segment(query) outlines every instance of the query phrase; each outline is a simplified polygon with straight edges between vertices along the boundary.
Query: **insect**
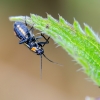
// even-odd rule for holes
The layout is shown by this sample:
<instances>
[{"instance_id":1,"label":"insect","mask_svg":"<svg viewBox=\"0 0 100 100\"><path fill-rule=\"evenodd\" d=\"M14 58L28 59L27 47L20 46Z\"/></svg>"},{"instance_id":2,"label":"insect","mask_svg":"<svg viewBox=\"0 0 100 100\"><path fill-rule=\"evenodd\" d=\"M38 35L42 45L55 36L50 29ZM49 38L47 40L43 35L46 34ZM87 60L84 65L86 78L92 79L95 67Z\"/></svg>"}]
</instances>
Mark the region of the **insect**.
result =
<instances>
[{"instance_id":1,"label":"insect","mask_svg":"<svg viewBox=\"0 0 100 100\"><path fill-rule=\"evenodd\" d=\"M40 70L41 68L41 76L42 74L42 55L48 60L53 63L60 65L61 64L59 64L55 62L54 62L45 56L43 47L46 46L44 45L49 43L49 41L50 37L49 36L46 40L46 36L45 38L44 34L41 33L41 36L35 37L35 35L33 33L34 28L32 27L29 29L27 26L26 20L25 21L25 23L21 22L15 22L14 25L14 31L15 35L19 38L20 42L19 40L19 44L24 44L32 51L38 55L40 55L41 61ZM38 38L39 40L40 38L44 38L45 40L45 42L39 42ZM26 19L26 16L25 18Z\"/></svg>"}]
</instances>

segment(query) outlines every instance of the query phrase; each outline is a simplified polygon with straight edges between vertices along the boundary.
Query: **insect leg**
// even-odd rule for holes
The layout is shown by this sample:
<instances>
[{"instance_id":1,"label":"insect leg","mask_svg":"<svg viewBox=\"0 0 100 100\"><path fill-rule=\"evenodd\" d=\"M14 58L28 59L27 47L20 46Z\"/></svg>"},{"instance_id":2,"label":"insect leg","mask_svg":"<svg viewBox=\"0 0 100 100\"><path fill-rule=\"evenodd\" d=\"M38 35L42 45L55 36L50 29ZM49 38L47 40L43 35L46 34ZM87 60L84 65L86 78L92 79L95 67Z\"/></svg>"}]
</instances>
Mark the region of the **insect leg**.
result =
<instances>
[{"instance_id":1,"label":"insect leg","mask_svg":"<svg viewBox=\"0 0 100 100\"><path fill-rule=\"evenodd\" d=\"M50 42L48 41L44 42L38 42L38 46L39 44L42 48L45 44L48 44Z\"/></svg>"},{"instance_id":2,"label":"insect leg","mask_svg":"<svg viewBox=\"0 0 100 100\"><path fill-rule=\"evenodd\" d=\"M37 40L41 38L42 38L42 36L38 36L34 38Z\"/></svg>"},{"instance_id":3,"label":"insect leg","mask_svg":"<svg viewBox=\"0 0 100 100\"><path fill-rule=\"evenodd\" d=\"M33 26L29 29L30 32L31 30L33 34L33 28L34 30Z\"/></svg>"},{"instance_id":4,"label":"insect leg","mask_svg":"<svg viewBox=\"0 0 100 100\"><path fill-rule=\"evenodd\" d=\"M41 33L41 36L47 41L45 42L40 42L40 44L43 44L42 47L46 44L50 43L49 42L48 40L51 38L49 37L46 39L44 35Z\"/></svg>"},{"instance_id":5,"label":"insect leg","mask_svg":"<svg viewBox=\"0 0 100 100\"><path fill-rule=\"evenodd\" d=\"M23 43L27 42L27 39L23 40L25 39L21 39L19 42L19 44L23 44Z\"/></svg>"},{"instance_id":6,"label":"insect leg","mask_svg":"<svg viewBox=\"0 0 100 100\"><path fill-rule=\"evenodd\" d=\"M49 36L48 38L45 43L46 44L43 44L42 48L44 45L49 43L49 41L47 41L51 38Z\"/></svg>"},{"instance_id":7,"label":"insect leg","mask_svg":"<svg viewBox=\"0 0 100 100\"><path fill-rule=\"evenodd\" d=\"M31 30L33 34L33 26L29 29L30 32ZM25 15L25 24L27 27L26 17Z\"/></svg>"},{"instance_id":8,"label":"insect leg","mask_svg":"<svg viewBox=\"0 0 100 100\"><path fill-rule=\"evenodd\" d=\"M44 35L41 33L41 35L46 41L47 42L49 43L49 41L48 41L50 37L49 37L46 39Z\"/></svg>"},{"instance_id":9,"label":"insect leg","mask_svg":"<svg viewBox=\"0 0 100 100\"><path fill-rule=\"evenodd\" d=\"M27 27L26 17L25 15L25 24Z\"/></svg>"}]
</instances>

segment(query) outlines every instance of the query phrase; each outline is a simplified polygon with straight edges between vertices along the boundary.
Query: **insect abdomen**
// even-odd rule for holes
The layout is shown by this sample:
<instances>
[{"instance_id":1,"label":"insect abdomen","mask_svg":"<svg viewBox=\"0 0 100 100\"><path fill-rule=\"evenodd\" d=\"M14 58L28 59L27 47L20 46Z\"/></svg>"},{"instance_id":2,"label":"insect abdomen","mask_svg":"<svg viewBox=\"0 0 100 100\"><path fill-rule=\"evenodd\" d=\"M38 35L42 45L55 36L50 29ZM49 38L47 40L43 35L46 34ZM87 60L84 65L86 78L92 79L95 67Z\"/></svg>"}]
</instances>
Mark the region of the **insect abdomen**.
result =
<instances>
[{"instance_id":1,"label":"insect abdomen","mask_svg":"<svg viewBox=\"0 0 100 100\"><path fill-rule=\"evenodd\" d=\"M24 23L19 22L15 22L14 25L14 31L16 34L18 38L22 39L27 38L28 30L28 29L25 25Z\"/></svg>"}]
</instances>

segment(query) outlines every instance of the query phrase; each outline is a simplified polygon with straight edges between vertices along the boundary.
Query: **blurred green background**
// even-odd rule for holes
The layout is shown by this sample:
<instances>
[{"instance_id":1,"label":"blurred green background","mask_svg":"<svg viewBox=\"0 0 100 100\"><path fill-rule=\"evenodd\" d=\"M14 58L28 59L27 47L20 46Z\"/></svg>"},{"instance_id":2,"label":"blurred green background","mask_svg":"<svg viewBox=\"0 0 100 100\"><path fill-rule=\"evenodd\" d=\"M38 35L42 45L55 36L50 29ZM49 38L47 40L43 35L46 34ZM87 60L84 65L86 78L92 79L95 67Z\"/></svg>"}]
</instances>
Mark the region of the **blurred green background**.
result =
<instances>
[{"instance_id":1,"label":"blurred green background","mask_svg":"<svg viewBox=\"0 0 100 100\"><path fill-rule=\"evenodd\" d=\"M66 20L72 24L74 17L80 23L83 28L83 23L87 23L90 26L98 33L100 33L100 0L7 0L0 0L0 100L84 100L86 96L95 97L96 97L100 96L100 88L97 87L93 82L89 82L86 78L89 78L81 71L78 72L76 71L82 67L75 62L73 60L61 47L57 48L52 39L50 39L50 43L44 47L46 56L52 60L60 63L64 65L65 66L61 67L52 63L51 63L44 58L43 59L43 69L42 80L40 77L40 57L33 53L29 51L30 50L23 46L25 45L20 45L18 44L18 40L13 33L13 22L10 22L8 19L9 16L30 15L30 13L32 13L37 14L41 16L46 17L46 12L50 14L55 18L58 19L58 14L59 14L65 18ZM35 33L36 35L36 30Z\"/></svg>"}]
</instances>

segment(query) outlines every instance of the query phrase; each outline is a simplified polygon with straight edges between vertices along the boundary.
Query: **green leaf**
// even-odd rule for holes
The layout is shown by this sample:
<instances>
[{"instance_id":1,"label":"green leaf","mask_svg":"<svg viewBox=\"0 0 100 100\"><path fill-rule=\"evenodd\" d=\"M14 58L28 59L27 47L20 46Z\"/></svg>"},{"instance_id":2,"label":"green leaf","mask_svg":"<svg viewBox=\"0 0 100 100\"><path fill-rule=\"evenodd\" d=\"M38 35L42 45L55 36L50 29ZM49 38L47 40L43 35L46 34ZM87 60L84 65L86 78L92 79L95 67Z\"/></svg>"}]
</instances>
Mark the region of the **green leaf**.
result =
<instances>
[{"instance_id":1,"label":"green leaf","mask_svg":"<svg viewBox=\"0 0 100 100\"><path fill-rule=\"evenodd\" d=\"M77 21L74 18L74 22L73 25L72 25L66 21L63 17L59 15L59 20L54 19L51 15L47 14L47 18L43 18L40 16L33 14L31 14L30 17L26 17L26 21L28 25L32 26L36 29L48 35L59 45L73 57L83 68L85 73L99 86L100 86L100 40L98 36L88 25L84 24L85 29L83 30ZM10 20L13 21L18 21L25 22L25 16L16 16L14 17L10 17Z\"/></svg>"}]
</instances>

